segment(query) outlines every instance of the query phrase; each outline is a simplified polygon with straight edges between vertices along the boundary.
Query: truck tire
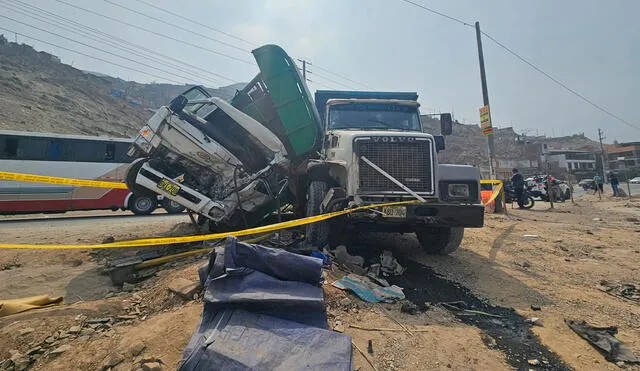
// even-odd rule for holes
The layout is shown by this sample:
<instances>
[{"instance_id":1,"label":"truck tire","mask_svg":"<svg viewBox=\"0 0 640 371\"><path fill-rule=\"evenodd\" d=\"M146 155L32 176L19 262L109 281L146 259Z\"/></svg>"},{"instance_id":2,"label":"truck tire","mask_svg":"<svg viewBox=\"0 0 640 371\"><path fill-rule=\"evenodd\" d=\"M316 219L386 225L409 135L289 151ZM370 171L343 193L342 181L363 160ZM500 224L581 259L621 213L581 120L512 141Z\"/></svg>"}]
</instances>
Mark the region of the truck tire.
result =
<instances>
[{"instance_id":1,"label":"truck tire","mask_svg":"<svg viewBox=\"0 0 640 371\"><path fill-rule=\"evenodd\" d=\"M166 198L164 198L161 203L161 206L168 212L166 213L173 214L182 213L186 208L178 203L170 199Z\"/></svg>"},{"instance_id":2,"label":"truck tire","mask_svg":"<svg viewBox=\"0 0 640 371\"><path fill-rule=\"evenodd\" d=\"M319 215L323 213L322 206L322 202L328 191L328 184L322 181L311 181L309 185L307 193L306 214L307 217ZM329 235L329 225L327 221L321 221L306 225L305 238L306 243L312 246L323 247L328 243Z\"/></svg>"},{"instance_id":3,"label":"truck tire","mask_svg":"<svg viewBox=\"0 0 640 371\"><path fill-rule=\"evenodd\" d=\"M132 194L129 200L128 208L136 215L148 215L152 213L156 209L157 205L157 199L155 194L151 196L147 195L140 195Z\"/></svg>"},{"instance_id":4,"label":"truck tire","mask_svg":"<svg viewBox=\"0 0 640 371\"><path fill-rule=\"evenodd\" d=\"M136 195L142 195L152 197L156 197L156 194L152 191L148 189L137 184L135 180L142 166L149 160L145 158L141 158L136 160L131 164L127 170L125 177L125 182L128 189Z\"/></svg>"},{"instance_id":5,"label":"truck tire","mask_svg":"<svg viewBox=\"0 0 640 371\"><path fill-rule=\"evenodd\" d=\"M458 249L462 241L464 234L464 228L460 227L446 227L442 228L434 227L424 227L415 232L424 252L431 254L435 254L446 255L451 253Z\"/></svg>"}]
</instances>

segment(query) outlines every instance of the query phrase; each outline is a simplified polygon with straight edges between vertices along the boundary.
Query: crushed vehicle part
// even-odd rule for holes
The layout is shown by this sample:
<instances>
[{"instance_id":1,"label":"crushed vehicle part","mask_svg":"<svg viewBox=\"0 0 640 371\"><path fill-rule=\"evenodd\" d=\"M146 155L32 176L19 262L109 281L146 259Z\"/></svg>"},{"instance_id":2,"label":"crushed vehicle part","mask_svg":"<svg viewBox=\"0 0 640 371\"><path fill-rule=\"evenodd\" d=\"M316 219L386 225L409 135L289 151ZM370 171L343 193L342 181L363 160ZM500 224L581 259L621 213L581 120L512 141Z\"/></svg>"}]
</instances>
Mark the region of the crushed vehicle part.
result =
<instances>
[{"instance_id":1,"label":"crushed vehicle part","mask_svg":"<svg viewBox=\"0 0 640 371\"><path fill-rule=\"evenodd\" d=\"M617 362L640 363L640 357L636 356L627 346L615 337L618 331L616 326L604 327L596 327L589 325L586 321L566 320L567 325L575 332L603 353L607 361L612 362Z\"/></svg>"},{"instance_id":2,"label":"crushed vehicle part","mask_svg":"<svg viewBox=\"0 0 640 371\"><path fill-rule=\"evenodd\" d=\"M396 259L393 255L391 251L385 250L380 256L380 260L381 270L384 275L402 275L406 269L399 264Z\"/></svg>"},{"instance_id":3,"label":"crushed vehicle part","mask_svg":"<svg viewBox=\"0 0 640 371\"><path fill-rule=\"evenodd\" d=\"M321 129L319 117L314 108L311 96L292 59L278 46L266 45L253 51L261 72L228 103L221 99L212 97L204 88L196 86L172 100L168 106L161 107L140 131L128 153L143 163L132 166L127 178L129 188L145 188L183 206L209 220L212 230L221 231L256 225L266 216L295 197L296 187L288 182L300 162L315 155L321 143Z\"/></svg>"}]
</instances>

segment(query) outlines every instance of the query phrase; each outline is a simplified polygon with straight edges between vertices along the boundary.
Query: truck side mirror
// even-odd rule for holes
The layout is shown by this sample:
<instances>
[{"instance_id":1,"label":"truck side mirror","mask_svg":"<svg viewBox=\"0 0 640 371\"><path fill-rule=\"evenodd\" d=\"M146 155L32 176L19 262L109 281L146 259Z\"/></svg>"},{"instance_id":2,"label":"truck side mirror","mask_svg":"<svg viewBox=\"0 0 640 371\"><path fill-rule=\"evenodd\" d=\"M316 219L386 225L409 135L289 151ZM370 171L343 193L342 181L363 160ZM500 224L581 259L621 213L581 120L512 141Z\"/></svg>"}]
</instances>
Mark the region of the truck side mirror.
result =
<instances>
[{"instance_id":1,"label":"truck side mirror","mask_svg":"<svg viewBox=\"0 0 640 371\"><path fill-rule=\"evenodd\" d=\"M441 131L441 135L451 135L452 133L452 128L453 124L452 119L452 115L449 113L443 113L440 115Z\"/></svg>"},{"instance_id":2,"label":"truck side mirror","mask_svg":"<svg viewBox=\"0 0 640 371\"><path fill-rule=\"evenodd\" d=\"M185 96L181 95L172 100L169 104L169 108L172 112L177 113L181 112L185 107L188 102L188 100Z\"/></svg>"},{"instance_id":3,"label":"truck side mirror","mask_svg":"<svg viewBox=\"0 0 640 371\"><path fill-rule=\"evenodd\" d=\"M438 153L441 151L445 150L445 140L444 136L440 135L441 136L434 136L436 151Z\"/></svg>"}]
</instances>

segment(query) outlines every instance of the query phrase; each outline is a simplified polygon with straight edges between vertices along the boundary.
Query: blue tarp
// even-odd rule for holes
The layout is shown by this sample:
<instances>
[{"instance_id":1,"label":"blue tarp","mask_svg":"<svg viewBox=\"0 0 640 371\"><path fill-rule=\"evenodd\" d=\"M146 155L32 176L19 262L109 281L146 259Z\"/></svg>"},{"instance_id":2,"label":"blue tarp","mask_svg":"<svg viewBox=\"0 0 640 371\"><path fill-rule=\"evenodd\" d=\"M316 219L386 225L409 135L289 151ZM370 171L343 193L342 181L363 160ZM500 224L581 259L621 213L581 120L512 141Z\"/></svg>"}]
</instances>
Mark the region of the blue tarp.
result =
<instances>
[{"instance_id":1,"label":"blue tarp","mask_svg":"<svg viewBox=\"0 0 640 371\"><path fill-rule=\"evenodd\" d=\"M351 370L351 338L347 335L334 332L328 328L322 290L320 286L322 275L322 260L256 245L244 244L229 236L224 248L212 252L209 264L199 271L204 288L204 310L201 323L183 353L180 370Z\"/></svg>"}]
</instances>

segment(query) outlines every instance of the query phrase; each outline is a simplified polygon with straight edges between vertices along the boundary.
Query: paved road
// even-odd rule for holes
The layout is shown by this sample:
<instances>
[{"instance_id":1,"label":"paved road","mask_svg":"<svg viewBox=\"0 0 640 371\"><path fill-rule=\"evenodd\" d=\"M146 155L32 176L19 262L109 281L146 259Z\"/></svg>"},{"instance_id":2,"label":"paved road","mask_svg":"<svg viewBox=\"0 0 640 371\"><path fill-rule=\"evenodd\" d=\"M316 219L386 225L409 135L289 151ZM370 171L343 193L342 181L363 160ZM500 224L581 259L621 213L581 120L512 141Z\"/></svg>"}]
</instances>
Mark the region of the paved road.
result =
<instances>
[{"instance_id":1,"label":"paved road","mask_svg":"<svg viewBox=\"0 0 640 371\"><path fill-rule=\"evenodd\" d=\"M640 195L640 184L629 184L630 188L631 194L635 196ZM574 196L578 196L583 195L585 194L584 190L580 186L574 185ZM626 183L621 183L618 187L625 191L624 192L628 194L629 192L628 188ZM609 184L605 184L604 189L605 193L608 194L612 194L612 190L610 185Z\"/></svg>"}]
</instances>

